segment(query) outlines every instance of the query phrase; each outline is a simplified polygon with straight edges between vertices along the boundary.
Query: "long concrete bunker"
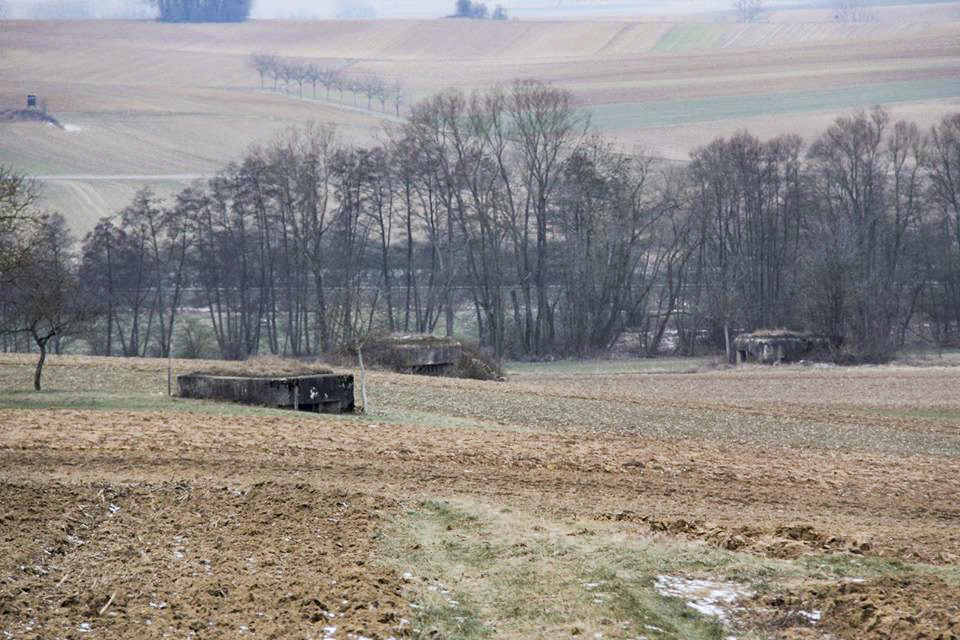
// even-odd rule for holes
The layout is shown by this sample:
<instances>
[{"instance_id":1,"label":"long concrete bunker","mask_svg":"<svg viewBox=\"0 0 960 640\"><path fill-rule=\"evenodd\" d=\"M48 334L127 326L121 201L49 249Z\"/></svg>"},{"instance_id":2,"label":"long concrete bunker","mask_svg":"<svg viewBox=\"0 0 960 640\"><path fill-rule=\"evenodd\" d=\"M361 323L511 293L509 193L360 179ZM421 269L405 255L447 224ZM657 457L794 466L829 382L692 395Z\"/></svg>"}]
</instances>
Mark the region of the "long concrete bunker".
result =
<instances>
[{"instance_id":1,"label":"long concrete bunker","mask_svg":"<svg viewBox=\"0 0 960 640\"><path fill-rule=\"evenodd\" d=\"M245 404L326 413L348 413L354 411L354 384L352 375L329 374L265 377L234 376L194 373L177 376L179 396L189 398L223 400Z\"/></svg>"}]
</instances>

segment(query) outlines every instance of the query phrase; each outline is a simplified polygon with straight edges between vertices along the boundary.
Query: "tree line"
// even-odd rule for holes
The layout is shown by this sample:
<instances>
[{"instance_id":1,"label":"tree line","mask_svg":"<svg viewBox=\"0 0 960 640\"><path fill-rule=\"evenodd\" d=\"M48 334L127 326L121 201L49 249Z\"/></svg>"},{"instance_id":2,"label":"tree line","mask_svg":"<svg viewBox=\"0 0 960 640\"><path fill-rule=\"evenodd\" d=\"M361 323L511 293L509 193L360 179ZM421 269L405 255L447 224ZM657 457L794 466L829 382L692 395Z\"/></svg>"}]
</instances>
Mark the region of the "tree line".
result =
<instances>
[{"instance_id":1,"label":"tree line","mask_svg":"<svg viewBox=\"0 0 960 640\"><path fill-rule=\"evenodd\" d=\"M345 90L352 94L354 106L359 106L358 99L365 95L367 109L371 109L374 102L379 102L381 111L386 111L387 103L392 106L396 116L400 117L400 107L404 96L402 84L398 81L390 82L374 74L351 75L341 68L326 67L310 61L261 53L253 53L249 59L249 65L258 72L262 89L267 87L266 80L272 80L272 90L279 91L281 82L285 92L289 94L295 85L299 96L303 98L305 85L311 87L314 100L318 97L317 91L318 85L325 91L325 98L329 102L331 91L337 91L342 102Z\"/></svg>"},{"instance_id":2,"label":"tree line","mask_svg":"<svg viewBox=\"0 0 960 640\"><path fill-rule=\"evenodd\" d=\"M248 19L252 6L253 0L150 0L158 10L157 20L164 22L242 22Z\"/></svg>"},{"instance_id":3,"label":"tree line","mask_svg":"<svg viewBox=\"0 0 960 640\"><path fill-rule=\"evenodd\" d=\"M810 144L789 134L763 142L745 131L695 149L684 166L624 153L594 133L566 90L528 80L480 93L443 92L414 105L406 122L388 127L382 143L364 148L343 144L333 129L315 125L288 131L165 203L145 189L121 213L101 219L65 267L97 303L100 316L83 334L94 353L135 356L170 354L184 308L201 309L222 357L239 358L262 352L301 355L328 352L378 330L453 333L467 326L488 351L502 357L586 356L606 351L629 334L636 349L647 354L729 348L733 333L781 327L842 337L848 356L883 361L914 337L940 345L960 344L960 114L949 115L927 132L908 122L893 122L881 108L840 117ZM15 303L4 293L4 327L24 327ZM51 242L63 242L62 259L70 257L69 244L58 231Z\"/></svg>"},{"instance_id":4,"label":"tree line","mask_svg":"<svg viewBox=\"0 0 960 640\"><path fill-rule=\"evenodd\" d=\"M457 18L480 19L506 20L508 17L506 9L500 4L496 5L492 13L490 13L485 3L469 0L456 0L455 5L455 13L450 17Z\"/></svg>"}]
</instances>

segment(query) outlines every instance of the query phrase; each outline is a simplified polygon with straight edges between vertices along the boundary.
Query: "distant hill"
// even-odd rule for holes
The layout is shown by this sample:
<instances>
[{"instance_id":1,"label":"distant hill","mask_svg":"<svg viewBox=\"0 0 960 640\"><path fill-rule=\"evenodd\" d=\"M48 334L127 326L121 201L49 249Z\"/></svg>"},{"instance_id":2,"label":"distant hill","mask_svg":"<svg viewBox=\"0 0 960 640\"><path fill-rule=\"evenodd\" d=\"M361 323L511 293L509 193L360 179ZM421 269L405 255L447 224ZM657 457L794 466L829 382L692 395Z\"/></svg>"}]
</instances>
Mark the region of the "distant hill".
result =
<instances>
[{"instance_id":1,"label":"distant hill","mask_svg":"<svg viewBox=\"0 0 960 640\"><path fill-rule=\"evenodd\" d=\"M322 88L315 100L309 87L303 97L260 89L259 75L247 64L253 51L309 60L360 77L370 74L402 84L405 106L447 86L471 89L533 76L569 89L600 131L628 149L644 148L655 155L682 161L692 147L745 128L764 138L786 132L812 137L839 114L880 103L888 106L895 115L928 125L950 111L960 111L960 16L950 18L960 3L881 7L884 19L864 24L835 24L817 10L785 10L763 23L747 25L711 19L644 20L630 19L478 21L456 20L371 20L308 22L255 21L230 25L87 21L5 23L0 58L0 108L22 105L26 94L40 94L64 129L27 122L0 122L0 161L32 175L45 176L47 204L62 211L79 231L89 230L98 217L121 208L137 188L146 185L168 195L240 156L249 145L267 140L282 129L315 120L335 125L342 139L371 143L381 136L388 115L333 92L329 103Z\"/></svg>"}]
</instances>

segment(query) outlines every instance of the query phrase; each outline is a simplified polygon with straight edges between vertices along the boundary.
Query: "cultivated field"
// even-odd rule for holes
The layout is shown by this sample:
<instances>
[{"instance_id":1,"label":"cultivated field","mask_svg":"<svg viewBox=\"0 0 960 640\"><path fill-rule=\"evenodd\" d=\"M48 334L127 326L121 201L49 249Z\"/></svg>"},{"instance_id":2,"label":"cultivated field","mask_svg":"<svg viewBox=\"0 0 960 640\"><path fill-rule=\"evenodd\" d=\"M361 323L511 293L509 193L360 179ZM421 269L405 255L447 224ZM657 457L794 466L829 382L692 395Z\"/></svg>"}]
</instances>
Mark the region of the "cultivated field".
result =
<instances>
[{"instance_id":1,"label":"cultivated field","mask_svg":"<svg viewBox=\"0 0 960 640\"><path fill-rule=\"evenodd\" d=\"M0 108L19 106L27 93L38 93L67 128L63 131L41 124L0 123L0 161L33 175L61 177L48 192L48 203L60 209L80 233L146 184L165 194L213 172L280 129L313 120L336 124L345 140L373 141L389 118L377 111L354 108L350 97L313 100L310 88L305 99L260 90L258 76L245 64L251 51L315 60L360 76L370 73L404 84L407 103L450 86L470 88L534 77L571 89L599 129L631 149L642 147L659 156L682 160L691 148L745 127L763 138L787 132L812 137L839 114L878 103L889 105L894 116L929 124L960 107L960 3L877 8L875 21L863 24L834 24L826 11L774 11L763 24L743 25L690 15L679 21L628 19L488 21L410 20L313 22L255 22L233 25L168 25L138 22L7 22L0 29Z\"/></svg>"},{"instance_id":2,"label":"cultivated field","mask_svg":"<svg viewBox=\"0 0 960 640\"><path fill-rule=\"evenodd\" d=\"M0 374L0 630L7 637L220 637L677 638L951 638L960 634L960 368L943 366L832 368L801 367L718 369L694 360L524 365L500 383L379 374L370 375L370 413L354 416L319 416L167 398L165 360L53 357L46 372L47 392L30 392L31 356L1 355Z\"/></svg>"}]
</instances>

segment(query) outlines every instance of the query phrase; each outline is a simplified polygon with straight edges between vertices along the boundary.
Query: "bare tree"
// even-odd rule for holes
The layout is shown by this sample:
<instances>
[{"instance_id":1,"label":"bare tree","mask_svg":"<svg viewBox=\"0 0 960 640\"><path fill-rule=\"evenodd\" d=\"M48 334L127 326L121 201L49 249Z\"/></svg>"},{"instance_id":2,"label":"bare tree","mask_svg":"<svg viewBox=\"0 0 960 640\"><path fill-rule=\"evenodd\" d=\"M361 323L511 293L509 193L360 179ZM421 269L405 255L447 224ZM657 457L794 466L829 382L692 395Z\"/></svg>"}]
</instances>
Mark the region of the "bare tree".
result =
<instances>
[{"instance_id":1,"label":"bare tree","mask_svg":"<svg viewBox=\"0 0 960 640\"><path fill-rule=\"evenodd\" d=\"M26 240L43 220L43 216L37 208L38 193L36 183L30 179L6 166L0 164L0 285L11 280L11 271L25 259L29 252L29 244Z\"/></svg>"},{"instance_id":2,"label":"bare tree","mask_svg":"<svg viewBox=\"0 0 960 640\"><path fill-rule=\"evenodd\" d=\"M833 0L833 17L834 21L845 23L860 23L873 21L875 18L874 14L867 8L863 0Z\"/></svg>"},{"instance_id":3,"label":"bare tree","mask_svg":"<svg viewBox=\"0 0 960 640\"><path fill-rule=\"evenodd\" d=\"M761 0L736 0L734 7L738 22L749 23L757 21L763 9Z\"/></svg>"},{"instance_id":4,"label":"bare tree","mask_svg":"<svg viewBox=\"0 0 960 640\"><path fill-rule=\"evenodd\" d=\"M956 244L957 251L960 252L960 113L954 113L943 117L939 123L930 129L930 152L926 158L926 162L930 175L930 194L933 202L939 210Z\"/></svg>"},{"instance_id":5,"label":"bare tree","mask_svg":"<svg viewBox=\"0 0 960 640\"><path fill-rule=\"evenodd\" d=\"M252 53L247 63L257 71L260 77L261 89L265 88L265 79L277 62L274 56L262 53Z\"/></svg>"},{"instance_id":6,"label":"bare tree","mask_svg":"<svg viewBox=\"0 0 960 640\"><path fill-rule=\"evenodd\" d=\"M42 373L51 340L58 340L92 317L94 313L90 298L86 296L74 271L71 252L72 241L62 216L54 215L46 218L30 239L30 258L16 267L14 281L5 287L1 299L5 331L26 332L40 351L34 374L33 385L36 392L42 389Z\"/></svg>"},{"instance_id":7,"label":"bare tree","mask_svg":"<svg viewBox=\"0 0 960 640\"><path fill-rule=\"evenodd\" d=\"M313 63L305 65L304 74L306 81L310 82L312 86L312 96L315 100L317 96L316 93L317 85L320 81L323 73L323 70Z\"/></svg>"},{"instance_id":8,"label":"bare tree","mask_svg":"<svg viewBox=\"0 0 960 640\"><path fill-rule=\"evenodd\" d=\"M395 80L392 84L389 90L392 103L393 104L396 117L400 117L400 108L403 98L403 87L399 80Z\"/></svg>"},{"instance_id":9,"label":"bare tree","mask_svg":"<svg viewBox=\"0 0 960 640\"><path fill-rule=\"evenodd\" d=\"M331 89L339 86L340 82L339 75L336 70L328 69L321 69L319 76L319 83L325 88L326 94L326 99L330 100L330 91Z\"/></svg>"}]
</instances>

